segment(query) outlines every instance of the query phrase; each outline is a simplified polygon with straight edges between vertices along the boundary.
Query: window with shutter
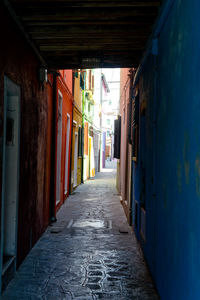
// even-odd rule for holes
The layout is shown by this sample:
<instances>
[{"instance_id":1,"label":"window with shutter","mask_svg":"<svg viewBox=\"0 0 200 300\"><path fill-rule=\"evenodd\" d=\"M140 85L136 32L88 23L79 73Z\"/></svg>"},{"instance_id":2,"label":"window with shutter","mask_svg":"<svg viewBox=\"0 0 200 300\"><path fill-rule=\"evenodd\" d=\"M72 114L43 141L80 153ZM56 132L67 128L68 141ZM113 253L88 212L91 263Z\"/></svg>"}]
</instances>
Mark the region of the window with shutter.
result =
<instances>
[{"instance_id":1,"label":"window with shutter","mask_svg":"<svg viewBox=\"0 0 200 300\"><path fill-rule=\"evenodd\" d=\"M80 74L80 86L83 91L84 88L84 75Z\"/></svg>"},{"instance_id":2,"label":"window with shutter","mask_svg":"<svg viewBox=\"0 0 200 300\"><path fill-rule=\"evenodd\" d=\"M121 117L119 116L118 115L118 119L114 121L114 158L115 158L119 159L120 157L120 153L121 137Z\"/></svg>"},{"instance_id":3,"label":"window with shutter","mask_svg":"<svg viewBox=\"0 0 200 300\"><path fill-rule=\"evenodd\" d=\"M118 137L118 155L120 159L120 155L121 143L121 116L118 116L118 129L119 127L118 134L119 132Z\"/></svg>"},{"instance_id":4,"label":"window with shutter","mask_svg":"<svg viewBox=\"0 0 200 300\"><path fill-rule=\"evenodd\" d=\"M89 70L89 90L91 90L91 70Z\"/></svg>"},{"instance_id":5,"label":"window with shutter","mask_svg":"<svg viewBox=\"0 0 200 300\"><path fill-rule=\"evenodd\" d=\"M92 90L94 90L94 75L92 75Z\"/></svg>"},{"instance_id":6,"label":"window with shutter","mask_svg":"<svg viewBox=\"0 0 200 300\"><path fill-rule=\"evenodd\" d=\"M119 127L118 122L118 120L116 120L118 119L114 120L114 158L119 158L118 155L118 150L117 152L118 148L117 146L118 142L118 125Z\"/></svg>"}]
</instances>

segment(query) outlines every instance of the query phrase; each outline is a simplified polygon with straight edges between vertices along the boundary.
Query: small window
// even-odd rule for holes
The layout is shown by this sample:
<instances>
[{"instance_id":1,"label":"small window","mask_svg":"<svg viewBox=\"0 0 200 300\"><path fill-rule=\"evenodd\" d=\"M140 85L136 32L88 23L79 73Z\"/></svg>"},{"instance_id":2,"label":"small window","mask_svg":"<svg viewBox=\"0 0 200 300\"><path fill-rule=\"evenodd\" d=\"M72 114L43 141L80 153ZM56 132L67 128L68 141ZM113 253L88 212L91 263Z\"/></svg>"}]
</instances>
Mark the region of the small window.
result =
<instances>
[{"instance_id":1,"label":"small window","mask_svg":"<svg viewBox=\"0 0 200 300\"><path fill-rule=\"evenodd\" d=\"M107 131L107 137L110 137L110 131Z\"/></svg>"},{"instance_id":2,"label":"small window","mask_svg":"<svg viewBox=\"0 0 200 300\"><path fill-rule=\"evenodd\" d=\"M84 89L84 75L82 74L80 74L80 86L83 91Z\"/></svg>"},{"instance_id":3,"label":"small window","mask_svg":"<svg viewBox=\"0 0 200 300\"><path fill-rule=\"evenodd\" d=\"M107 125L110 125L111 122L110 119L107 119Z\"/></svg>"},{"instance_id":4,"label":"small window","mask_svg":"<svg viewBox=\"0 0 200 300\"><path fill-rule=\"evenodd\" d=\"M108 103L110 105L112 105L112 101L110 99Z\"/></svg>"},{"instance_id":5,"label":"small window","mask_svg":"<svg viewBox=\"0 0 200 300\"><path fill-rule=\"evenodd\" d=\"M118 116L118 119L114 120L114 158L115 158L119 159L120 157L120 153L121 137L121 118L122 117Z\"/></svg>"}]
</instances>

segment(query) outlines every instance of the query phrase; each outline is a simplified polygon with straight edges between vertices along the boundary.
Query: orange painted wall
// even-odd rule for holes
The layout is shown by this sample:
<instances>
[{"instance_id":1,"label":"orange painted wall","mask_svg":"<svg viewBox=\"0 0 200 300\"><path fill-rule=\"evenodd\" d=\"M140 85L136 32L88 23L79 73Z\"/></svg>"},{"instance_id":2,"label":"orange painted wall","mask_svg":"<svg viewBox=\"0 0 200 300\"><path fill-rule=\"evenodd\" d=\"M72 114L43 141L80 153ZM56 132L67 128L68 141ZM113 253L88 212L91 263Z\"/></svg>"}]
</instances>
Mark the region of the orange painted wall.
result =
<instances>
[{"instance_id":1,"label":"orange painted wall","mask_svg":"<svg viewBox=\"0 0 200 300\"><path fill-rule=\"evenodd\" d=\"M66 147L67 115L68 113L70 116L70 126L69 145L69 151L68 172L68 192L69 190L70 166L71 144L71 134L72 118L73 98L71 93L70 90L72 82L72 70L71 72L67 72L69 78L71 73L71 81L70 79L69 82L69 89L66 83L66 77L64 80L65 69L64 71L60 71L61 76L57 77L57 112L58 110L58 91L60 91L63 97L62 108L62 137L61 168L61 178L60 201L56 207L57 211L64 202L67 195L64 194L65 171L65 165ZM56 152L56 156L57 158L57 154ZM71 70L66 70L69 71ZM56 192L56 187L55 190Z\"/></svg>"},{"instance_id":2,"label":"orange painted wall","mask_svg":"<svg viewBox=\"0 0 200 300\"><path fill-rule=\"evenodd\" d=\"M62 77L70 92L72 95L72 70L61 70L59 71Z\"/></svg>"}]
</instances>

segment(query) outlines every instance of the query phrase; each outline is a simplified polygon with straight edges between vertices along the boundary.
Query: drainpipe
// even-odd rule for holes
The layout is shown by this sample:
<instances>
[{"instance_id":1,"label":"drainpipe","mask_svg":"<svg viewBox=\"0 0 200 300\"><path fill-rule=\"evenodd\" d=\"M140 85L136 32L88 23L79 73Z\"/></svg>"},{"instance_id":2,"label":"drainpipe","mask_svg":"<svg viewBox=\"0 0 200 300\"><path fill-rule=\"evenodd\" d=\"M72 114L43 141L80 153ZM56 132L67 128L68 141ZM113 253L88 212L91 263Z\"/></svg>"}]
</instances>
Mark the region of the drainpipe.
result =
<instances>
[{"instance_id":1,"label":"drainpipe","mask_svg":"<svg viewBox=\"0 0 200 300\"><path fill-rule=\"evenodd\" d=\"M53 73L53 88L52 107L52 132L51 151L51 166L50 185L50 223L56 222L57 218L56 220L55 201L55 197L56 177L55 178L56 171L56 118L57 104L56 106L57 98L57 78L58 74L57 73Z\"/></svg>"},{"instance_id":2,"label":"drainpipe","mask_svg":"<svg viewBox=\"0 0 200 300\"><path fill-rule=\"evenodd\" d=\"M69 180L69 193L70 195L73 191L71 189L71 178L72 162L72 148L73 144L72 146L73 142L73 118L74 106L74 102L72 105L72 113L71 128L71 142L70 157L70 165Z\"/></svg>"},{"instance_id":3,"label":"drainpipe","mask_svg":"<svg viewBox=\"0 0 200 300\"><path fill-rule=\"evenodd\" d=\"M132 226L132 216L133 200L132 194L133 192L133 167L132 154L133 156L132 150L132 146L131 148L131 179L130 196L130 200L129 215L128 220L129 218L129 225ZM134 69L130 69L130 82L129 93L130 101L134 100L133 99L133 83L134 73ZM131 138L132 140L132 135ZM133 144L133 141L132 142Z\"/></svg>"},{"instance_id":4,"label":"drainpipe","mask_svg":"<svg viewBox=\"0 0 200 300\"><path fill-rule=\"evenodd\" d=\"M84 168L84 131L85 115L85 76L84 79L84 90L82 92L82 125L81 138L82 144L81 142L82 152L81 150L82 154L82 159L81 168L82 166L81 173L81 183L84 183L83 172ZM83 101L84 99L84 103L83 105Z\"/></svg>"},{"instance_id":5,"label":"drainpipe","mask_svg":"<svg viewBox=\"0 0 200 300\"><path fill-rule=\"evenodd\" d=\"M71 188L71 177L72 161L72 148L73 144L72 146L73 140L73 119L74 103L74 85L75 81L74 77L74 73L72 70L72 95L73 99L72 110L71 127L71 142L70 157L70 164L69 179L69 194L71 194L72 193Z\"/></svg>"},{"instance_id":6,"label":"drainpipe","mask_svg":"<svg viewBox=\"0 0 200 300\"><path fill-rule=\"evenodd\" d=\"M102 170L102 160L103 162L102 155L102 143L103 139L102 134L102 70L101 68L100 75L100 102L101 108L100 123L100 167L99 169L101 173Z\"/></svg>"}]
</instances>

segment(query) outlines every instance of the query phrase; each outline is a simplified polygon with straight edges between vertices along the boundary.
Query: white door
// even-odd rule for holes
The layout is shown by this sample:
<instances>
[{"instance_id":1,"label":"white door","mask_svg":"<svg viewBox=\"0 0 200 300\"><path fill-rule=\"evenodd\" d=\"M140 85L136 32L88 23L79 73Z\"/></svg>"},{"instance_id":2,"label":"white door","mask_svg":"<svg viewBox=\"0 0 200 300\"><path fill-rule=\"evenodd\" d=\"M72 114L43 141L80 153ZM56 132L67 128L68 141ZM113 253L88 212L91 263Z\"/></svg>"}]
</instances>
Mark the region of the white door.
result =
<instances>
[{"instance_id":1,"label":"white door","mask_svg":"<svg viewBox=\"0 0 200 300\"><path fill-rule=\"evenodd\" d=\"M56 175L56 203L57 205L60 201L60 197L61 179L61 160L62 142L62 96L59 92L58 101L58 109L57 128L57 162Z\"/></svg>"},{"instance_id":2,"label":"white door","mask_svg":"<svg viewBox=\"0 0 200 300\"><path fill-rule=\"evenodd\" d=\"M5 180L4 191L5 191L4 198L4 215L3 238L3 267L5 268L9 261L15 258L16 253L17 235L17 210L18 188L18 183L19 151L19 136L20 134L19 129L20 125L19 106L19 96L11 96L7 95L6 122L6 129L5 152L5 171L4 175Z\"/></svg>"},{"instance_id":3,"label":"white door","mask_svg":"<svg viewBox=\"0 0 200 300\"><path fill-rule=\"evenodd\" d=\"M75 141L74 156L74 187L77 186L77 167L78 163L77 165L78 159L78 133L75 133Z\"/></svg>"},{"instance_id":4,"label":"white door","mask_svg":"<svg viewBox=\"0 0 200 300\"><path fill-rule=\"evenodd\" d=\"M67 194L68 190L68 173L69 157L69 143L70 127L70 116L71 115L67 114L67 120L66 137L66 147L65 164L65 194Z\"/></svg>"}]
</instances>

